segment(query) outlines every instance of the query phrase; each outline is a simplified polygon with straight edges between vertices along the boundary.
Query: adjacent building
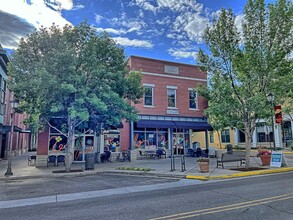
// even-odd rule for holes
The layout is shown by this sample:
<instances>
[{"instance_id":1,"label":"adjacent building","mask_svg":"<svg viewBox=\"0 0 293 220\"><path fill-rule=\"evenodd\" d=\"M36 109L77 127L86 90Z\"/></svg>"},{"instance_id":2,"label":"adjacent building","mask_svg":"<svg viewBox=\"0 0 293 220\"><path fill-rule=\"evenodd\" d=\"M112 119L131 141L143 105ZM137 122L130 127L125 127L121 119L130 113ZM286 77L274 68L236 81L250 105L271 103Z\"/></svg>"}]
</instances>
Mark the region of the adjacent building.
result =
<instances>
[{"instance_id":1,"label":"adjacent building","mask_svg":"<svg viewBox=\"0 0 293 220\"><path fill-rule=\"evenodd\" d=\"M10 140L12 137L12 151L14 155L17 155L27 151L30 145L30 133L26 126L23 122L27 116L24 114L17 114L19 113L12 114L10 105L10 101L13 99L13 95L7 88L7 82L8 76L7 71L7 67L9 60L6 51L2 47L0 43L0 159L7 158ZM11 120L14 116L14 131L12 135L10 131L11 125Z\"/></svg>"}]
</instances>

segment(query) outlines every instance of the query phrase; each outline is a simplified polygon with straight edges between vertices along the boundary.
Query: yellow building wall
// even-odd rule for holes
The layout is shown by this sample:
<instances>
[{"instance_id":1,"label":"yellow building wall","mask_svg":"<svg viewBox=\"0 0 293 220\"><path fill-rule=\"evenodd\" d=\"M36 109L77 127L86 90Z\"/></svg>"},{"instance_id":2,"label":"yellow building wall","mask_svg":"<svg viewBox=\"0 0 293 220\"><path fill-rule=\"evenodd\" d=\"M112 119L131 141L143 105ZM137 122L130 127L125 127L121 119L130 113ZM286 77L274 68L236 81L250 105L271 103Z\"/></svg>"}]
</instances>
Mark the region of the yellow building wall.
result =
<instances>
[{"instance_id":1,"label":"yellow building wall","mask_svg":"<svg viewBox=\"0 0 293 220\"><path fill-rule=\"evenodd\" d=\"M208 132L208 146L214 147L220 149L225 149L227 144L232 144L234 147L235 143L234 135L234 131L233 129L229 129L230 141L229 143L222 143L221 140L221 131L212 131ZM192 135L192 143L197 142L199 142L201 148L205 148L206 147L205 136L205 132L193 132ZM213 133L214 137L214 141L212 144L210 141L210 136L211 132Z\"/></svg>"}]
</instances>

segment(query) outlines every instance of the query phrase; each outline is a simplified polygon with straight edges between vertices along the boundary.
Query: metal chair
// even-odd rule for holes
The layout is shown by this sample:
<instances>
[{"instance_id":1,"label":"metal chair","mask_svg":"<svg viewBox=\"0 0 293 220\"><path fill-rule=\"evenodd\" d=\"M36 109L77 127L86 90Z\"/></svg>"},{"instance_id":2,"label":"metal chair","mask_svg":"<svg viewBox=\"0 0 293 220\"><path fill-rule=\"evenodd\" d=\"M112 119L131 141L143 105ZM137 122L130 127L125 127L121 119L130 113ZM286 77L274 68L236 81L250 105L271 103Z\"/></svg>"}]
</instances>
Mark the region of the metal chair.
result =
<instances>
[{"instance_id":1,"label":"metal chair","mask_svg":"<svg viewBox=\"0 0 293 220\"><path fill-rule=\"evenodd\" d=\"M50 155L49 157L48 155L47 164L47 168L51 162L52 164L53 162L54 166L56 166L56 162L57 158L56 155Z\"/></svg>"},{"instance_id":2,"label":"metal chair","mask_svg":"<svg viewBox=\"0 0 293 220\"><path fill-rule=\"evenodd\" d=\"M63 163L65 167L65 156L63 155L58 155L57 158L57 165L58 167L59 163Z\"/></svg>"}]
</instances>

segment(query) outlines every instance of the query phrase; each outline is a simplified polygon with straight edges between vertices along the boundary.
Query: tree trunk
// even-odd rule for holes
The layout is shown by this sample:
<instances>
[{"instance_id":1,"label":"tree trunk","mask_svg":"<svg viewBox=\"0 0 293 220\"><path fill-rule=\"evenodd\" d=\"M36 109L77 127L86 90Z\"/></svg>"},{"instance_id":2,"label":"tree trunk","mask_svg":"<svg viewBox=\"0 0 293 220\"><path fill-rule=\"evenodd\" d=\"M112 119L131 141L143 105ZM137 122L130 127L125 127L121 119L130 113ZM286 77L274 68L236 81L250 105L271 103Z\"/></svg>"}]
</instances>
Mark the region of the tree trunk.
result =
<instances>
[{"instance_id":1,"label":"tree trunk","mask_svg":"<svg viewBox=\"0 0 293 220\"><path fill-rule=\"evenodd\" d=\"M72 119L71 119L69 115L68 116L67 122L68 126L68 131L67 148L66 161L65 165L66 164L65 168L66 172L70 172L71 171L71 167L73 160L74 142L74 123Z\"/></svg>"},{"instance_id":2,"label":"tree trunk","mask_svg":"<svg viewBox=\"0 0 293 220\"><path fill-rule=\"evenodd\" d=\"M245 153L246 151L245 156L245 167L248 168L250 167L250 158L251 148L252 140L251 129L250 127L246 125L245 130Z\"/></svg>"}]
</instances>

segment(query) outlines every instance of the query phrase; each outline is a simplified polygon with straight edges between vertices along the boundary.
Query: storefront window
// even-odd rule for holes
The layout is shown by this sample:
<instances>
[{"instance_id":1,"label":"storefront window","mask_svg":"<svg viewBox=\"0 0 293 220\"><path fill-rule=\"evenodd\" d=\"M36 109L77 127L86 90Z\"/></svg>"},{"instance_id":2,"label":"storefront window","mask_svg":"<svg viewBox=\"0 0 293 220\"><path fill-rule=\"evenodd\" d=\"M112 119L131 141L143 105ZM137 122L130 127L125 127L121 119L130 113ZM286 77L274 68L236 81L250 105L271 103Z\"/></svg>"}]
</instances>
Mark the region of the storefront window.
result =
<instances>
[{"instance_id":1,"label":"storefront window","mask_svg":"<svg viewBox=\"0 0 293 220\"><path fill-rule=\"evenodd\" d=\"M84 151L84 136L76 136L75 140L74 153L74 161L83 161L84 157L83 159Z\"/></svg>"},{"instance_id":2,"label":"storefront window","mask_svg":"<svg viewBox=\"0 0 293 220\"><path fill-rule=\"evenodd\" d=\"M104 136L104 146L108 146L110 151L116 152L114 151L120 151L120 131L118 130L111 130L109 131Z\"/></svg>"},{"instance_id":3,"label":"storefront window","mask_svg":"<svg viewBox=\"0 0 293 220\"><path fill-rule=\"evenodd\" d=\"M61 154L66 152L67 144L67 137L63 136L65 135L55 134L50 134L49 145L49 154L57 154L61 153Z\"/></svg>"},{"instance_id":4,"label":"storefront window","mask_svg":"<svg viewBox=\"0 0 293 220\"><path fill-rule=\"evenodd\" d=\"M144 149L149 148L168 148L168 143L167 145L168 139L168 130L166 129L161 129L149 128L145 129L140 129L141 131L134 130L134 139L133 141L135 149L136 148L140 148Z\"/></svg>"}]
</instances>

